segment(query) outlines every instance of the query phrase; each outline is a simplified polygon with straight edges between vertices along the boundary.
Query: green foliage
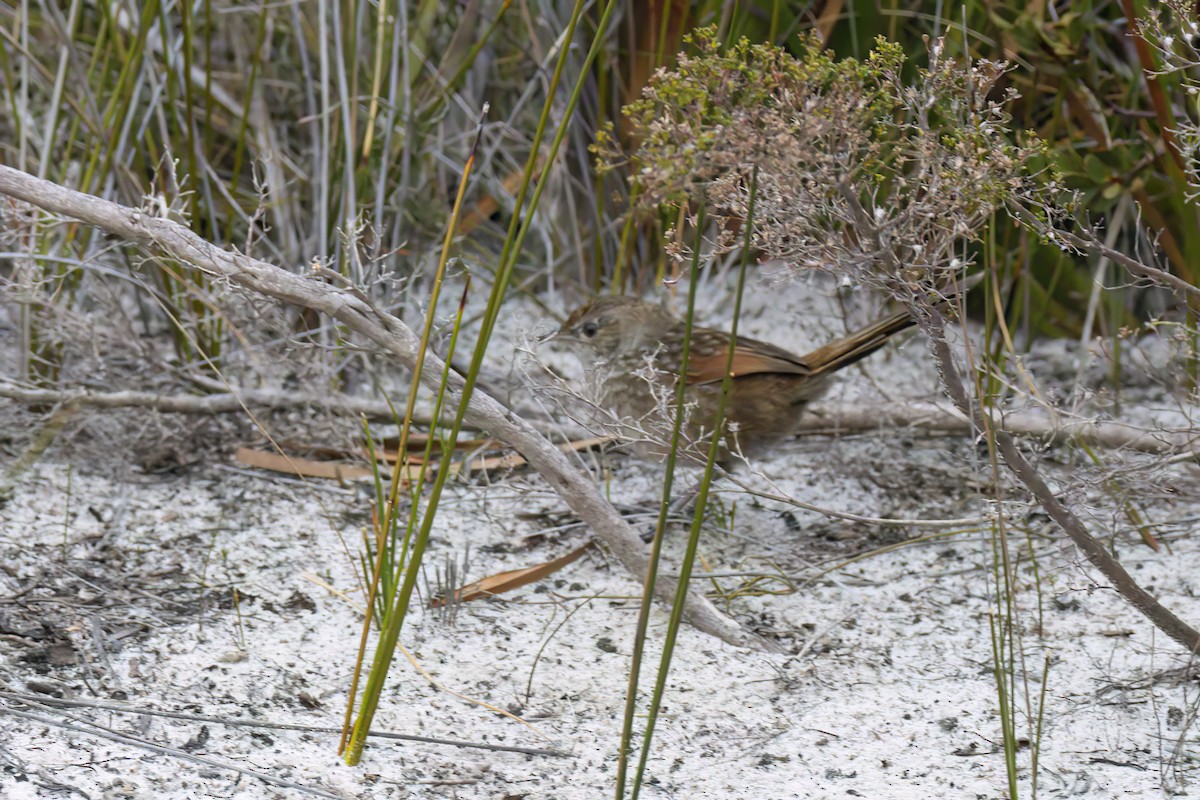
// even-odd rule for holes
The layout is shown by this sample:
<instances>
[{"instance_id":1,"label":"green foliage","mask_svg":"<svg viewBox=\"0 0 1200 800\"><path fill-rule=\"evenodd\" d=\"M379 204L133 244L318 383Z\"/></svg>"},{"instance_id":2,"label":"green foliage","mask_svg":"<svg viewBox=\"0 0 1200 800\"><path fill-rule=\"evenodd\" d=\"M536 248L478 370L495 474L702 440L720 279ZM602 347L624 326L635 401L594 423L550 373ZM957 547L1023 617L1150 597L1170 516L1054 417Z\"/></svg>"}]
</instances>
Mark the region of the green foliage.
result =
<instances>
[{"instance_id":1,"label":"green foliage","mask_svg":"<svg viewBox=\"0 0 1200 800\"><path fill-rule=\"evenodd\" d=\"M1047 169L1046 146L1034 135L1013 136L1005 106L1014 94L1000 85L1008 67L985 59L964 64L944 56L944 42L931 44L928 65L910 70L900 45L880 39L865 59L835 59L813 34L803 38L797 55L781 47L741 40L722 48L712 27L689 36L694 52L680 56L676 68L655 74L640 99L625 109L638 145L630 172L641 208L680 207L697 200L730 220L746 217L747 180L752 171L759 173L761 217L753 238L756 249L798 267L836 270L895 289L931 280L937 285L960 264L954 252L961 239L977 238L991 212L1011 201L1051 209L1056 189L1054 182L1037 181ZM624 162L610 128L596 150L610 168ZM722 244L736 245L727 235Z\"/></svg>"},{"instance_id":2,"label":"green foliage","mask_svg":"<svg viewBox=\"0 0 1200 800\"><path fill-rule=\"evenodd\" d=\"M511 41L522 33L518 27L502 28L508 3L484 3L446 13L441 3L424 0L407 4L402 15L395 3L239 4L218 0L189 4L72 3L0 5L0 160L52 180L186 223L205 239L305 271L314 258L391 300L389 280L424 277L445 221L455 177L446 164L461 164L482 103L450 104L482 49L499 30ZM224 290L180 264L139 260L122 250L130 281L121 290L135 289L147 329L170 324L177 364L209 371L230 367L239 345L217 300ZM32 254L52 256L30 278L57 306L75 312L90 309L87 296L75 297L85 268L111 246L87 229L57 227L53 220L34 220ZM76 357L69 344L58 344L31 302L25 350L35 356L27 373L53 383L59 366ZM494 92L523 90L539 65L521 56L491 77ZM323 343L336 348L338 337L330 332Z\"/></svg>"}]
</instances>

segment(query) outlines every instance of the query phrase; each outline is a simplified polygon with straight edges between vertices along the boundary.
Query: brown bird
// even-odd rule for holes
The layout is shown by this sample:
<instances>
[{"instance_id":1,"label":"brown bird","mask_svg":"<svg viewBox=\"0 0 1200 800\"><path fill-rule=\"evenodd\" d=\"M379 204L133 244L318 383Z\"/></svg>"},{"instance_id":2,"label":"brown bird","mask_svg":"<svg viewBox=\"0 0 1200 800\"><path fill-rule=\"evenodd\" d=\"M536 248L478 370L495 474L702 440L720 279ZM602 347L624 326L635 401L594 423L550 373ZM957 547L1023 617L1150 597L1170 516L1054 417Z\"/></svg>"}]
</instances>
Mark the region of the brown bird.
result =
<instances>
[{"instance_id":1,"label":"brown bird","mask_svg":"<svg viewBox=\"0 0 1200 800\"><path fill-rule=\"evenodd\" d=\"M603 297L575 310L556 333L547 338L575 343L596 393L595 402L622 420L655 423L661 432L664 410L674 405L676 381L680 377L686 324L658 305L627 297ZM878 350L893 335L915 324L911 316L903 311L800 356L765 342L738 336L732 362L732 387L725 414L727 446L746 448L767 439L794 433L804 406L829 388L831 374ZM687 433L693 438L713 428L726 367L730 333L693 326L684 397L691 409Z\"/></svg>"}]
</instances>

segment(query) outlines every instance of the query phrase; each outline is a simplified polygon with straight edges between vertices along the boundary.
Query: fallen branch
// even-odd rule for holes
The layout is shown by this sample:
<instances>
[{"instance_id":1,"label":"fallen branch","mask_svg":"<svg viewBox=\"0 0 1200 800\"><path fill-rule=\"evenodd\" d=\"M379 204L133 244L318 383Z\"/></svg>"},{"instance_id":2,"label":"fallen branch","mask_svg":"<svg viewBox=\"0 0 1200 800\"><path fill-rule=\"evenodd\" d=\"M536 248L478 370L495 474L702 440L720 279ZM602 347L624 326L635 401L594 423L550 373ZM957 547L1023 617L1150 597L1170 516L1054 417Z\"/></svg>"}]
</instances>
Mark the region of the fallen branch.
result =
<instances>
[{"instance_id":1,"label":"fallen branch","mask_svg":"<svg viewBox=\"0 0 1200 800\"><path fill-rule=\"evenodd\" d=\"M1007 467L1028 490L1072 541L1128 602L1167 635L1192 653L1200 652L1200 633L1168 610L1138 584L1104 546L1091 535L1083 521L1060 500L1033 465L1023 456L1010 433L992 426L992 420L971 401L945 335L943 316L936 306L921 309L917 316L928 337L939 368L941 383L956 408L980 430L992 436Z\"/></svg>"},{"instance_id":2,"label":"fallen branch","mask_svg":"<svg viewBox=\"0 0 1200 800\"><path fill-rule=\"evenodd\" d=\"M162 252L214 278L248 290L327 315L373 343L410 370L415 368L420 345L418 336L397 317L377 310L355 289L341 289L287 271L269 263L217 247L181 224L46 181L0 164L0 192L54 214L63 215L97 227L125 241ZM471 425L485 431L518 450L557 493L591 528L631 574L639 581L647 568L644 545L637 534L560 450L523 419L479 389L473 395L465 419ZM767 643L747 632L698 594L690 593L687 608L689 621L697 628L733 644L766 647ZM444 362L433 353L426 353L421 378L426 385L436 388L441 384ZM462 398L463 378L450 371L445 394L447 403L454 408ZM669 600L673 596L675 581L659 581L658 597Z\"/></svg>"},{"instance_id":3,"label":"fallen branch","mask_svg":"<svg viewBox=\"0 0 1200 800\"><path fill-rule=\"evenodd\" d=\"M1005 412L990 410L989 419L995 428L1019 437L1036 439L1047 446L1078 442L1113 450L1124 449L1159 455L1189 454L1200 457L1200 438L1190 430L1154 430L1119 422L1099 422L1092 420L1068 418L1048 410ZM811 433L850 433L885 428L907 428L930 432L971 435L979 431L970 419L952 407L937 403L913 401L900 403L837 406L811 405L797 431Z\"/></svg>"},{"instance_id":4,"label":"fallen branch","mask_svg":"<svg viewBox=\"0 0 1200 800\"><path fill-rule=\"evenodd\" d=\"M272 774L221 761L217 759L193 754L182 749L156 744L145 739L116 732L89 721L72 722L70 717L60 719L42 714L17 710L13 708L0 706L0 712L30 722L118 743L197 764L208 769L220 769L229 770L293 792L337 800L345 796L330 792L322 788L294 782Z\"/></svg>"},{"instance_id":5,"label":"fallen branch","mask_svg":"<svg viewBox=\"0 0 1200 800\"><path fill-rule=\"evenodd\" d=\"M65 406L107 408L146 408L165 413L212 415L243 412L247 408L268 408L277 409L310 408L345 415L394 420L394 407L385 402L335 393L314 394L268 389L245 389L201 395L189 394L167 394L133 390L110 392L75 390L64 391L28 388L0 381L0 396L31 405L61 404ZM416 417L417 422L429 422Z\"/></svg>"},{"instance_id":6,"label":"fallen branch","mask_svg":"<svg viewBox=\"0 0 1200 800\"><path fill-rule=\"evenodd\" d=\"M319 395L268 389L244 389L207 395L169 394L139 391L97 392L82 390L63 391L28 388L0 381L0 396L31 405L110 408L132 407L149 408L165 413L200 414L240 413L246 408L311 408L338 414L394 420L394 408L385 402L333 393ZM1020 411L1005 413L993 412L991 418L996 427L1013 435L1036 439L1048 446L1078 441L1111 450L1123 449L1159 455L1190 455L1200 458L1200 438L1189 430L1152 430L1123 423L1064 418L1050 412ZM976 429L966 417L944 404L916 401L898 403L837 405L811 404L796 429L799 433L838 435L881 429L914 429L927 432L961 435L975 434Z\"/></svg>"},{"instance_id":7,"label":"fallen branch","mask_svg":"<svg viewBox=\"0 0 1200 800\"><path fill-rule=\"evenodd\" d=\"M148 707L77 698L58 698L46 695L36 695L0 690L0 697L34 707L99 709L109 714L125 714L135 716L150 716L183 721L217 724L228 727L240 727L261 730L280 730L313 733L340 734L341 727L317 726L294 723L271 722L263 719L230 717L226 715L214 716L162 710ZM556 757L568 757L569 753L559 750L434 737L373 730L365 734L369 737L426 744L443 745L460 748Z\"/></svg>"},{"instance_id":8,"label":"fallen branch","mask_svg":"<svg viewBox=\"0 0 1200 800\"><path fill-rule=\"evenodd\" d=\"M1123 267L1131 273L1173 289L1181 294L1192 297L1200 297L1200 288L1179 277L1159 268L1150 266L1118 250L1111 248L1096 238L1082 236L1060 227L1052 226L1019 204L1013 203L1007 207L1010 214L1034 231L1053 242L1066 245L1080 251L1099 255Z\"/></svg>"}]
</instances>

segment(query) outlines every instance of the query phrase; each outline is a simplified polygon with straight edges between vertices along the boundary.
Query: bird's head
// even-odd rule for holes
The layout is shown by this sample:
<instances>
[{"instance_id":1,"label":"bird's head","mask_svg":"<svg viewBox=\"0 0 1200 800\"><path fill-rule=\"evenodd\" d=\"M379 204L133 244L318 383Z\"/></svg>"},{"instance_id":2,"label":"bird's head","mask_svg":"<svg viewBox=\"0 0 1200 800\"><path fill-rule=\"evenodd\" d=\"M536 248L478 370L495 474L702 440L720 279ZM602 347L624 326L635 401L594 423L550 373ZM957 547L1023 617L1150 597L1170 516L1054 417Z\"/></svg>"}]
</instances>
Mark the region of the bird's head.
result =
<instances>
[{"instance_id":1,"label":"bird's head","mask_svg":"<svg viewBox=\"0 0 1200 800\"><path fill-rule=\"evenodd\" d=\"M675 318L658 305L630 297L603 297L592 301L573 312L555 333L546 339L561 341L590 348L603 358L657 348L663 335L677 325Z\"/></svg>"}]
</instances>

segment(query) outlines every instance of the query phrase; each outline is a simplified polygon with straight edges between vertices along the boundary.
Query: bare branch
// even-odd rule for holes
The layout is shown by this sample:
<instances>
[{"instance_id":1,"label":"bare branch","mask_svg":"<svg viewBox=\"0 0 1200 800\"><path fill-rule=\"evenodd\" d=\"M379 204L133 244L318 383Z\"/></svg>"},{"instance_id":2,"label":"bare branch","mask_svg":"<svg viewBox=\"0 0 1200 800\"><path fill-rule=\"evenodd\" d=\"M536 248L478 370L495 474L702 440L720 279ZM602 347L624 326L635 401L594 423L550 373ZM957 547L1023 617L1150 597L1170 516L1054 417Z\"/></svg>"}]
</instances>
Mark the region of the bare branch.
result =
<instances>
[{"instance_id":1,"label":"bare branch","mask_svg":"<svg viewBox=\"0 0 1200 800\"><path fill-rule=\"evenodd\" d=\"M374 419L393 419L394 408L385 402L335 393L319 395L270 389L243 389L206 395L167 394L139 391L98 392L34 389L0 381L0 396L28 404L105 408L149 408L163 413L206 414L238 413L248 408L312 408L338 414L365 415ZM991 412L992 425L1015 436L1035 439L1047 447L1076 441L1112 450L1128 450L1145 453L1200 458L1200 438L1188 430L1151 430L1124 423L1068 418L1047 409L1043 412ZM931 433L966 435L976 432L970 420L955 410L940 403L913 401L881 404L809 405L796 427L797 432L818 435L841 435L881 429L913 429ZM622 439L638 438L650 442L657 439L626 424L618 428Z\"/></svg>"},{"instance_id":2,"label":"bare branch","mask_svg":"<svg viewBox=\"0 0 1200 800\"><path fill-rule=\"evenodd\" d=\"M420 339L398 318L372 309L355 291L335 288L239 253L220 249L180 224L46 181L0 164L0 192L54 214L67 216L97 227L128 242L165 253L209 275L257 293L326 314L384 350L410 369L415 369ZM647 566L642 540L561 451L524 420L479 389L473 395L465 419L471 425L487 432L518 450L560 496L591 527L631 574L641 579ZM737 645L768 646L766 642L752 636L699 595L690 594L687 618L699 629ZM445 363L433 353L427 353L421 378L426 385L439 387ZM449 372L445 398L452 408L461 400L464 381L457 373ZM674 593L675 581L659 580L657 595L669 599Z\"/></svg>"},{"instance_id":3,"label":"bare branch","mask_svg":"<svg viewBox=\"0 0 1200 800\"><path fill-rule=\"evenodd\" d=\"M1038 501L1049 515L1102 574L1109 579L1120 594L1164 633L1193 653L1200 652L1200 633L1173 614L1140 586L1102 544L1091 535L1083 521L1061 502L1034 467L1019 450L1012 436L1003 430L990 427L991 419L979 411L969 398L966 388L945 337L943 317L937 307L928 307L918 318L929 337L934 356L938 363L942 385L959 411L969 416L980 430L989 430L1007 466Z\"/></svg>"},{"instance_id":4,"label":"bare branch","mask_svg":"<svg viewBox=\"0 0 1200 800\"><path fill-rule=\"evenodd\" d=\"M1104 422L1066 417L1047 409L1043 412L1026 411L1010 412L992 409L988 416L993 427L1015 436L1035 439L1048 446L1072 442L1081 442L1113 450L1126 450L1154 454L1200 456L1200 439L1189 430L1153 430L1118 422ZM846 433L888 428L908 428L937 433L972 434L978 430L969 418L941 403L914 402L839 406L811 405L797 430L809 433Z\"/></svg>"},{"instance_id":5,"label":"bare branch","mask_svg":"<svg viewBox=\"0 0 1200 800\"><path fill-rule=\"evenodd\" d=\"M1007 207L1012 216L1038 233L1056 242L1063 243L1081 251L1097 254L1121 266L1131 273L1171 288L1185 295L1200 297L1200 288L1164 270L1146 264L1106 245L1094 236L1081 236L1072 232L1052 227L1025 208L1014 202Z\"/></svg>"},{"instance_id":6,"label":"bare branch","mask_svg":"<svg viewBox=\"0 0 1200 800\"><path fill-rule=\"evenodd\" d=\"M78 407L113 408L146 408L165 413L195 414L210 415L241 412L250 407L264 407L276 409L311 408L346 415L364 415L373 419L394 419L394 408L384 402L337 393L315 394L273 389L251 389L237 388L232 391L201 395L173 394L131 390L111 392L80 390L63 391L28 388L0 381L0 396L28 404L45 404L58 403ZM429 419L415 418L419 422L428 423Z\"/></svg>"}]
</instances>

